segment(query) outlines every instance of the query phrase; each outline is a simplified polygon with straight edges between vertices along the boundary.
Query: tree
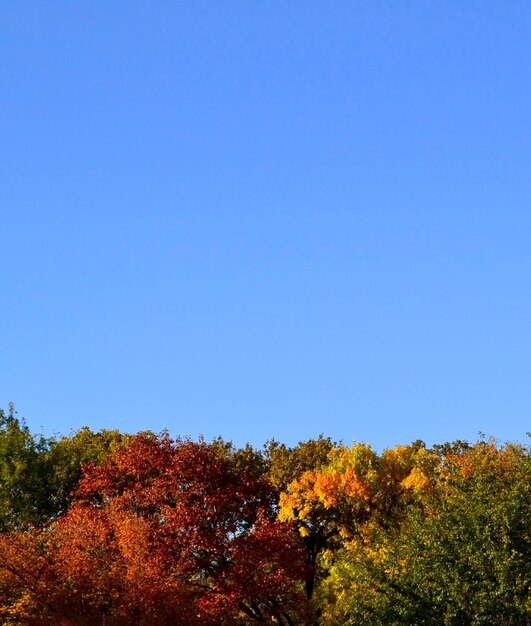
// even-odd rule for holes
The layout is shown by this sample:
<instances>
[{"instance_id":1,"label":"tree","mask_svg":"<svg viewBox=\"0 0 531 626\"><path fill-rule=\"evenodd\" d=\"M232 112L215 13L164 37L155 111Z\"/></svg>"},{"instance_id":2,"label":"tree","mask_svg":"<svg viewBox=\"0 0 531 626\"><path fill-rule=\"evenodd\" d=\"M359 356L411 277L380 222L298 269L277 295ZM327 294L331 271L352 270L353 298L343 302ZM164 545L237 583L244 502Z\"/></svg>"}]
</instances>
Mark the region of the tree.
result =
<instances>
[{"instance_id":1,"label":"tree","mask_svg":"<svg viewBox=\"0 0 531 626\"><path fill-rule=\"evenodd\" d=\"M42 436L35 437L30 432L24 421L17 418L14 405L10 404L7 414L0 408L0 532L24 528L41 523L50 513L50 500L47 480L48 468L44 458L49 448L49 441Z\"/></svg>"},{"instance_id":2,"label":"tree","mask_svg":"<svg viewBox=\"0 0 531 626\"><path fill-rule=\"evenodd\" d=\"M43 454L47 470L47 482L49 493L48 517L52 519L67 511L83 472L83 466L88 464L99 465L108 457L121 448L125 447L132 439L131 435L121 433L117 430L111 430L103 429L95 433L87 427L83 427L67 436L50 439Z\"/></svg>"},{"instance_id":3,"label":"tree","mask_svg":"<svg viewBox=\"0 0 531 626\"><path fill-rule=\"evenodd\" d=\"M285 491L290 483L301 476L307 471L316 471L327 463L329 453L336 445L330 438L320 435L315 439L311 439L299 442L295 447L290 447L273 439L268 441L264 447L264 456L267 466L267 473L272 485L280 492Z\"/></svg>"},{"instance_id":4,"label":"tree","mask_svg":"<svg viewBox=\"0 0 531 626\"><path fill-rule=\"evenodd\" d=\"M323 612L323 623L327 626L351 626L372 623L386 625L415 624L459 626L468 624L478 626L509 626L531 623L531 484L531 457L528 449L510 444L499 448L492 442L482 441L473 446L449 445L435 447L430 458L438 457L439 463L429 478L416 466L402 482L410 497L398 525L372 525L363 540L354 539L329 558L328 577L319 590L319 599Z\"/></svg>"},{"instance_id":5,"label":"tree","mask_svg":"<svg viewBox=\"0 0 531 626\"><path fill-rule=\"evenodd\" d=\"M140 434L125 448L117 450L100 465L87 465L71 506L50 528L48 540L43 545L38 577L47 583L30 592L36 603L51 608L50 622L72 625L103 623L116 626L134 623L145 625L243 624L268 621L283 626L293 625L300 608L299 582L303 574L299 553L292 547L292 528L275 521L274 493L267 479L258 479L243 468L237 471L217 450L203 442L173 441L166 435ZM10 560L10 571L20 580L32 580L37 572L28 572L21 561Z\"/></svg>"},{"instance_id":6,"label":"tree","mask_svg":"<svg viewBox=\"0 0 531 626\"><path fill-rule=\"evenodd\" d=\"M18 418L14 407L11 403L7 413L0 409L0 531L21 530L44 525L66 511L70 503L72 494L82 476L82 465L89 462L99 464L116 449L126 444L131 437L115 431L102 430L96 434L86 427L69 436L47 438L42 435L33 435L23 420Z\"/></svg>"},{"instance_id":7,"label":"tree","mask_svg":"<svg viewBox=\"0 0 531 626\"><path fill-rule=\"evenodd\" d=\"M279 519L286 521L295 521L306 547L308 569L306 588L308 598L312 598L316 585L327 576L328 560L321 559L321 554L339 551L346 542L363 538L372 526L394 526L398 524L408 500L408 487L404 481L419 480L427 483L437 461L436 455L427 452L422 441L409 446L398 446L392 450L385 450L380 457L367 444L355 443L350 449L343 445L333 447L328 451L326 463L315 469L308 470L290 483L280 497Z\"/></svg>"}]
</instances>

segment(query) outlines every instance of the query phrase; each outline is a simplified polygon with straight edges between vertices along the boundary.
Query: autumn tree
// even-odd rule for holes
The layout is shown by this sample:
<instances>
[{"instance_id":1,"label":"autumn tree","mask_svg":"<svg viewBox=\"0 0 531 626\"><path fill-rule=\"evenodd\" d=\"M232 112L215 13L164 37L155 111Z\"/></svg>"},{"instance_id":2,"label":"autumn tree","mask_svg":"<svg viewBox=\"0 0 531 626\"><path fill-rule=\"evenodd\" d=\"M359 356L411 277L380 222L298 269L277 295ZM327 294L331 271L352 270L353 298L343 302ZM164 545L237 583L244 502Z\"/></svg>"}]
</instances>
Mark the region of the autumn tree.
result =
<instances>
[{"instance_id":1,"label":"autumn tree","mask_svg":"<svg viewBox=\"0 0 531 626\"><path fill-rule=\"evenodd\" d=\"M52 527L50 540L43 550L45 558L52 565L48 573L50 595L41 589L33 593L38 602L49 604L51 597L57 608L53 619L70 625L103 623L114 626L129 624L243 624L268 621L283 626L292 626L305 608L298 589L303 572L299 554L292 546L292 529L275 520L274 493L269 482L231 464L217 450L203 442L174 441L167 435L141 434L98 466L94 464L86 466L72 506Z\"/></svg>"},{"instance_id":2,"label":"autumn tree","mask_svg":"<svg viewBox=\"0 0 531 626\"><path fill-rule=\"evenodd\" d=\"M370 623L386 625L509 626L531 623L531 451L528 447L482 440L474 445L459 441L426 448L421 441L376 453L368 444L338 445L323 437L303 442L292 448L271 440L261 451L249 445L239 448L219 438L209 444L148 433L130 436L113 431L93 432L85 428L64 438L33 436L12 406L0 415L0 624L16 626L128 626L133 623L143 626L226 626L271 623L281 626L354 626Z\"/></svg>"},{"instance_id":3,"label":"autumn tree","mask_svg":"<svg viewBox=\"0 0 531 626\"><path fill-rule=\"evenodd\" d=\"M272 439L264 444L263 456L267 465L267 472L269 479L278 492L285 491L290 483L308 471L317 471L327 463L329 453L336 445L330 438L320 435L316 438L300 441L297 445L292 447Z\"/></svg>"},{"instance_id":4,"label":"autumn tree","mask_svg":"<svg viewBox=\"0 0 531 626\"><path fill-rule=\"evenodd\" d=\"M409 493L405 480L428 480L437 461L436 456L427 452L421 441L409 446L398 446L392 450L386 450L379 456L368 444L356 443L349 448L343 445L332 447L328 452L325 464L306 471L292 481L280 495L279 520L294 521L305 544L308 564L306 583L306 591L309 598L313 595L316 582L327 575L324 562L319 559L323 552L338 551L348 540L364 538L370 525L395 525L404 509Z\"/></svg>"},{"instance_id":5,"label":"autumn tree","mask_svg":"<svg viewBox=\"0 0 531 626\"><path fill-rule=\"evenodd\" d=\"M529 449L509 444L498 448L493 441L481 441L473 446L454 444L434 447L430 460L436 456L439 461L432 474L415 466L402 482L408 493L408 502L397 525L372 525L363 541L354 539L345 543L341 550L328 557L328 576L319 589L319 600L324 626L351 626L373 623L385 625L415 624L459 626L466 624L481 626L514 626L531 623L531 459Z\"/></svg>"}]
</instances>

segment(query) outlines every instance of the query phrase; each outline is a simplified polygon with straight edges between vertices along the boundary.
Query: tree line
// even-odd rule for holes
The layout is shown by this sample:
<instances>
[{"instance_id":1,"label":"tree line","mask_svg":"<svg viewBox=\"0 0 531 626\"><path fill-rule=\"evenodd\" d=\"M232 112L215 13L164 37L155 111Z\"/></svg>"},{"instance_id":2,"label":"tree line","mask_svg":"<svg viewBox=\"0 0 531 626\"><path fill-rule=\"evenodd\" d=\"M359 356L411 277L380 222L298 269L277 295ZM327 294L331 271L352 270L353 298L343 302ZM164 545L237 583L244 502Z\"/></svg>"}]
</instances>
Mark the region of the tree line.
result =
<instances>
[{"instance_id":1,"label":"tree line","mask_svg":"<svg viewBox=\"0 0 531 626\"><path fill-rule=\"evenodd\" d=\"M249 445L239 448L220 438L210 442L171 437L167 432L126 434L113 430L91 431L88 427L66 436L43 437L32 433L10 405L7 411L0 410L0 623L4 625L111 626L213 626L275 624L279 626L434 625L523 625L531 622L531 453L529 446L483 439L473 443L458 441L427 447L421 440L377 453L367 444L342 445L322 436L291 447L271 439L260 450Z\"/></svg>"}]
</instances>

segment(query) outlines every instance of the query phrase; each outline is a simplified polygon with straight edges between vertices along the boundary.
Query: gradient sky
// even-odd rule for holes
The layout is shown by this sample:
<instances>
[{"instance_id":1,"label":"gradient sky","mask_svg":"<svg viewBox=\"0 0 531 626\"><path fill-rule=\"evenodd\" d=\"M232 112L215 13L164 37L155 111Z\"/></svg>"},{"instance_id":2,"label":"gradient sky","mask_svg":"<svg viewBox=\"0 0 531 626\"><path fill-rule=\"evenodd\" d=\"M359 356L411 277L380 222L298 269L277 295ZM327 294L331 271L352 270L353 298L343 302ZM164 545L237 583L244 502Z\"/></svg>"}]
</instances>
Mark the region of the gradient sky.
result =
<instances>
[{"instance_id":1,"label":"gradient sky","mask_svg":"<svg viewBox=\"0 0 531 626\"><path fill-rule=\"evenodd\" d=\"M457 438L476 440L480 431L505 439L525 441L531 426L531 11L529 1L352 1L34 2L19 0L0 4L0 407L12 400L33 431L67 433L84 425L129 431L169 429L172 434L216 436L260 445L271 436L291 444L324 433L336 439L367 441L378 449L423 438L429 444Z\"/></svg>"}]
</instances>

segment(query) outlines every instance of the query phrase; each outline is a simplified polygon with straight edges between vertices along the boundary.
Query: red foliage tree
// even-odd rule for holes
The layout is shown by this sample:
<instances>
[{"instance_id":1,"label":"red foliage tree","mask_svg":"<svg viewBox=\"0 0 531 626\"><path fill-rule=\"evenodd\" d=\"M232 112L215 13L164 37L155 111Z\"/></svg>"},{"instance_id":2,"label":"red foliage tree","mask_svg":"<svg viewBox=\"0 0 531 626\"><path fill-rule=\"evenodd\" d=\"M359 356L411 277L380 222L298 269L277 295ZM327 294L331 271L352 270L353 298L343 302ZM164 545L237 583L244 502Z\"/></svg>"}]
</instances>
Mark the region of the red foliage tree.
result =
<instances>
[{"instance_id":1,"label":"red foliage tree","mask_svg":"<svg viewBox=\"0 0 531 626\"><path fill-rule=\"evenodd\" d=\"M166 435L140 434L129 445L99 466L86 466L71 509L55 524L48 553L54 583L48 586L55 593L56 621L76 625L102 623L114 626L125 624L218 625L269 621L282 625L294 624L302 601L299 590L303 573L299 553L292 547L293 529L275 519L274 492L266 479L253 477L253 472L233 466L205 442L173 441Z\"/></svg>"}]
</instances>

